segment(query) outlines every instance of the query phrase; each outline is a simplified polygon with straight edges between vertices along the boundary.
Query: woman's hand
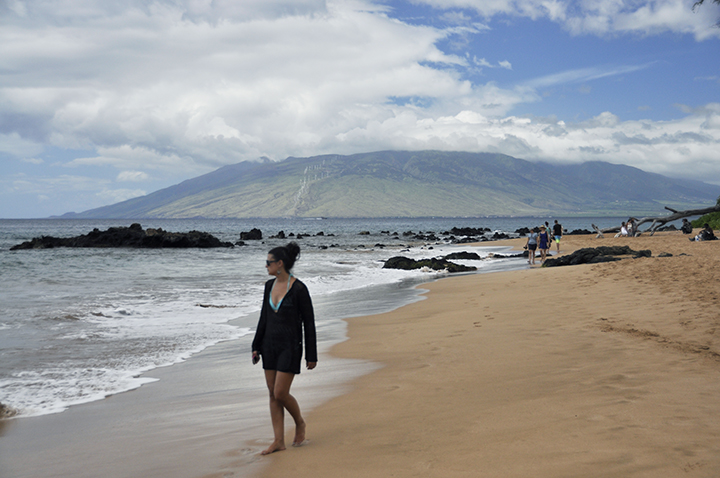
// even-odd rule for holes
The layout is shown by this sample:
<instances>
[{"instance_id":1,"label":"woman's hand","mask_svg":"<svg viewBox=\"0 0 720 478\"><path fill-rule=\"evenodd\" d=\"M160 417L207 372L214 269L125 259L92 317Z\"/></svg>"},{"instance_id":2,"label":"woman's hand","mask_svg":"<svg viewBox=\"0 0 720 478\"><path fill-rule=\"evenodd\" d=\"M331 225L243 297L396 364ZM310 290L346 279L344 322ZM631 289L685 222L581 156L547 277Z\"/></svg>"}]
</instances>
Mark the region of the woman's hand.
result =
<instances>
[{"instance_id":1,"label":"woman's hand","mask_svg":"<svg viewBox=\"0 0 720 478\"><path fill-rule=\"evenodd\" d=\"M307 362L307 369L310 370L314 369L316 367L317 363L318 362Z\"/></svg>"},{"instance_id":2,"label":"woman's hand","mask_svg":"<svg viewBox=\"0 0 720 478\"><path fill-rule=\"evenodd\" d=\"M257 351L253 351L252 354L252 361L253 365L257 364L259 362L260 358L259 354Z\"/></svg>"}]
</instances>

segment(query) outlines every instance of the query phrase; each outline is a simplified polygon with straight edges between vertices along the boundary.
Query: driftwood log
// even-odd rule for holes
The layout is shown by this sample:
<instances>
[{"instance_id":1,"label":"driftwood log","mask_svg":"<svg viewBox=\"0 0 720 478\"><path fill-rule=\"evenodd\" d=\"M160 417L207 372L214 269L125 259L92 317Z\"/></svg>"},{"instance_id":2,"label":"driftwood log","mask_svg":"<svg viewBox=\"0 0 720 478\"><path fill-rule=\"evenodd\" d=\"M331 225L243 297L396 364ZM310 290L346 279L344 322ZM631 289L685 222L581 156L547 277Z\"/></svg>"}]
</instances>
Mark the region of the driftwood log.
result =
<instances>
[{"instance_id":1,"label":"driftwood log","mask_svg":"<svg viewBox=\"0 0 720 478\"><path fill-rule=\"evenodd\" d=\"M650 232L651 237L657 229L669 222L692 216L699 216L715 212L720 212L720 202L714 206L708 208L679 211L666 206L665 208L673 213L667 216L645 217L637 220L634 227L633 236L637 236L645 232ZM620 226L602 229L600 229L594 224L592 224L593 229L597 232L596 238L604 237L604 233L611 233L620 231ZM643 232L638 231L639 226L648 222L652 222L651 226Z\"/></svg>"}]
</instances>

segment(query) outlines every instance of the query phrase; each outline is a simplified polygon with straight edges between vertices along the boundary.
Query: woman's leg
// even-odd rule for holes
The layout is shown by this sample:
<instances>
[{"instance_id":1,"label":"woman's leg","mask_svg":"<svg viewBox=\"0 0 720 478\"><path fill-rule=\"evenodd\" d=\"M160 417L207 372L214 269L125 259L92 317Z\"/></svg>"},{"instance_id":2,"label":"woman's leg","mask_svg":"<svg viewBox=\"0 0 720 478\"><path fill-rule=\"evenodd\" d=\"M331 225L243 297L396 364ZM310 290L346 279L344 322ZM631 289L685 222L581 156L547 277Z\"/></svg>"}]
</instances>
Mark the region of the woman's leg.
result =
<instances>
[{"instance_id":1,"label":"woman's leg","mask_svg":"<svg viewBox=\"0 0 720 478\"><path fill-rule=\"evenodd\" d=\"M274 435L274 441L267 449L261 452L264 456L277 451L281 451L286 449L284 442L284 410L282 404L279 403L274 394L277 372L273 370L265 370L266 382L269 390L270 398L270 412Z\"/></svg>"},{"instance_id":2,"label":"woman's leg","mask_svg":"<svg viewBox=\"0 0 720 478\"><path fill-rule=\"evenodd\" d=\"M305 438L305 423L302 417L299 406L296 400L289 392L295 375L290 373L265 370L266 381L270 394L270 410L274 436L274 441L267 449L262 452L263 455L286 449L284 441L284 409L288 410L296 424L296 433L293 441L293 445L301 445Z\"/></svg>"},{"instance_id":3,"label":"woman's leg","mask_svg":"<svg viewBox=\"0 0 720 478\"><path fill-rule=\"evenodd\" d=\"M301 446L305 439L305 431L306 425L301 413L299 405L297 401L289 392L295 375L291 373L281 372L277 372L275 383L274 395L276 400L281 403L284 408L289 412L295 422L296 428L295 436L293 440L293 446Z\"/></svg>"}]
</instances>

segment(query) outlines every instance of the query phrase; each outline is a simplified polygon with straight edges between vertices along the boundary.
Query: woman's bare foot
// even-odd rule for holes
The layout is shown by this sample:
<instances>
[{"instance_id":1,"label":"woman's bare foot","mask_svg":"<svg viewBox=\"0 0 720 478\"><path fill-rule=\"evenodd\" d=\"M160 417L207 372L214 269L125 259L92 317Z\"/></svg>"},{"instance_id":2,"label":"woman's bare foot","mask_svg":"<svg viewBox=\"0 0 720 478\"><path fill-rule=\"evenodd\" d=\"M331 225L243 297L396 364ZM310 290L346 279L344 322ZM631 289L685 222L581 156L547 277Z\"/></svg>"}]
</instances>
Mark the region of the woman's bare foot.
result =
<instances>
[{"instance_id":1,"label":"woman's bare foot","mask_svg":"<svg viewBox=\"0 0 720 478\"><path fill-rule=\"evenodd\" d=\"M261 455L268 455L275 452L285 450L286 448L283 442L275 441L267 448L267 449L261 452Z\"/></svg>"},{"instance_id":2,"label":"woman's bare foot","mask_svg":"<svg viewBox=\"0 0 720 478\"><path fill-rule=\"evenodd\" d=\"M294 439L292 445L298 447L296 446L301 446L306 442L305 438L306 424L304 421L300 424L296 425L296 431Z\"/></svg>"}]
</instances>

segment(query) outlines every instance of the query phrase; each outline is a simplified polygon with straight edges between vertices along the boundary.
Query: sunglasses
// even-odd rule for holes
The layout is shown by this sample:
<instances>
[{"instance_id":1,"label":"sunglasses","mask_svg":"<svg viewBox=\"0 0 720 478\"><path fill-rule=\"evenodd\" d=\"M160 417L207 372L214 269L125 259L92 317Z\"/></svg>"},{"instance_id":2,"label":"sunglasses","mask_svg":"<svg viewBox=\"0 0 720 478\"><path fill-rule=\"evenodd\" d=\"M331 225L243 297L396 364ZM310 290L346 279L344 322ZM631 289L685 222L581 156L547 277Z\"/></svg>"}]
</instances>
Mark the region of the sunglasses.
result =
<instances>
[{"instance_id":1,"label":"sunglasses","mask_svg":"<svg viewBox=\"0 0 720 478\"><path fill-rule=\"evenodd\" d=\"M266 260L266 266L270 266L273 263L280 262L277 260Z\"/></svg>"}]
</instances>

